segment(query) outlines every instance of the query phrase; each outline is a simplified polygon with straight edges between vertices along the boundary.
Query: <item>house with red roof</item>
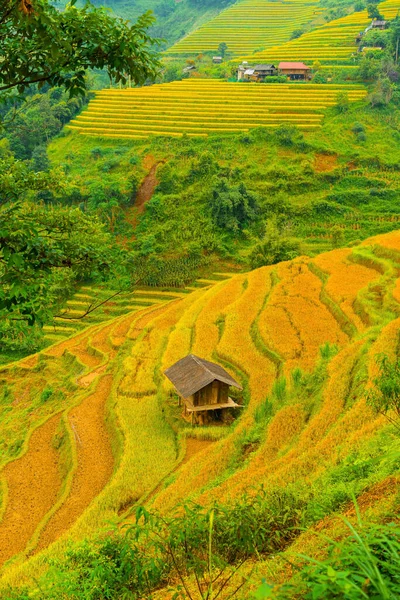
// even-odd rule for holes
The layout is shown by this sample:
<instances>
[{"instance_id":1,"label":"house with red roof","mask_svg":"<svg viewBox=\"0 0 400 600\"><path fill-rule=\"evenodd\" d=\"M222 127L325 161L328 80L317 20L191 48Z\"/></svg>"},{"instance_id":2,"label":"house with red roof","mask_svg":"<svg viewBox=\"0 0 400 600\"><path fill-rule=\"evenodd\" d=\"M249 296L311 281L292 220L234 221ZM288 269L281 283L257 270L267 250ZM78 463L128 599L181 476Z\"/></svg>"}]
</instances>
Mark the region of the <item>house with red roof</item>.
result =
<instances>
[{"instance_id":1,"label":"house with red roof","mask_svg":"<svg viewBox=\"0 0 400 600\"><path fill-rule=\"evenodd\" d=\"M278 71L280 75L286 75L289 79L294 81L299 80L307 80L311 78L311 68L306 65L302 62L280 62L278 66Z\"/></svg>"}]
</instances>

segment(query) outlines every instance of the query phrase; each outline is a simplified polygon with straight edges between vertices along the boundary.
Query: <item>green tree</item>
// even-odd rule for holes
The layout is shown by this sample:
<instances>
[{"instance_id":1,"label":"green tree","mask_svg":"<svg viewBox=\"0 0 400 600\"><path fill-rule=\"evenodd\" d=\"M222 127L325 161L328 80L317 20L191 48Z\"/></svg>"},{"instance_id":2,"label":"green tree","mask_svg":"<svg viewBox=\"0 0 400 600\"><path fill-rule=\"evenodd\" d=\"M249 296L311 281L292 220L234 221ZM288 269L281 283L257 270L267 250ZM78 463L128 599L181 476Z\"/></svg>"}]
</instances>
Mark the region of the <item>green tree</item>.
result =
<instances>
[{"instance_id":1,"label":"green tree","mask_svg":"<svg viewBox=\"0 0 400 600\"><path fill-rule=\"evenodd\" d=\"M275 134L280 145L289 147L293 146L304 141L304 137L302 133L296 125L290 124L282 124L276 129Z\"/></svg>"},{"instance_id":2,"label":"green tree","mask_svg":"<svg viewBox=\"0 0 400 600\"><path fill-rule=\"evenodd\" d=\"M373 409L376 413L384 415L400 432L400 359L396 358L392 362L387 355L380 355L377 360L377 364L379 369L379 375L372 380L373 385L372 389L367 392L367 402Z\"/></svg>"},{"instance_id":3,"label":"green tree","mask_svg":"<svg viewBox=\"0 0 400 600\"><path fill-rule=\"evenodd\" d=\"M275 223L272 221L267 224L266 232L263 239L255 245L250 255L250 261L252 268L258 268L267 265L275 264L279 262L292 259L300 254L300 246L298 240L289 237L285 235L280 231Z\"/></svg>"},{"instance_id":4,"label":"green tree","mask_svg":"<svg viewBox=\"0 0 400 600\"><path fill-rule=\"evenodd\" d=\"M339 92L337 95L336 107L339 112L343 113L348 111L350 106L349 98L348 93L343 91L344 92Z\"/></svg>"},{"instance_id":5,"label":"green tree","mask_svg":"<svg viewBox=\"0 0 400 600\"><path fill-rule=\"evenodd\" d=\"M32 167L35 172L41 171L48 171L50 168L50 162L47 155L46 146L40 145L35 148L32 153Z\"/></svg>"},{"instance_id":6,"label":"green tree","mask_svg":"<svg viewBox=\"0 0 400 600\"><path fill-rule=\"evenodd\" d=\"M218 51L219 55L223 58L225 58L225 55L228 49L227 43L223 42L221 43L220 43L218 47Z\"/></svg>"},{"instance_id":7,"label":"green tree","mask_svg":"<svg viewBox=\"0 0 400 600\"><path fill-rule=\"evenodd\" d=\"M388 78L383 77L383 78L378 79L371 93L368 97L368 101L372 107L377 107L386 106L391 100L393 96L394 90L394 86Z\"/></svg>"},{"instance_id":8,"label":"green tree","mask_svg":"<svg viewBox=\"0 0 400 600\"><path fill-rule=\"evenodd\" d=\"M147 33L147 29L154 21L150 13L141 16L135 24L131 26L121 19L113 17L103 8L97 8L89 3L79 9L74 6L76 0L71 0L64 11L59 11L47 0L2 0L0 7L0 54L1 58L0 81L0 93L15 89L21 93L34 83L43 86L46 82L52 86L64 86L72 95L83 94L86 88L85 72L89 68L107 69L111 79L125 83L129 75L136 83L142 83L149 77L154 78L160 66L152 48L154 41Z\"/></svg>"},{"instance_id":9,"label":"green tree","mask_svg":"<svg viewBox=\"0 0 400 600\"><path fill-rule=\"evenodd\" d=\"M0 323L6 323L8 328L13 323L33 325L35 321L43 323L57 307L58 299L52 284L62 276L80 280L86 277L102 277L110 270L111 256L109 235L105 232L104 227L95 217L86 215L76 208L56 206L47 207L43 205L26 201L0 206Z\"/></svg>"},{"instance_id":10,"label":"green tree","mask_svg":"<svg viewBox=\"0 0 400 600\"><path fill-rule=\"evenodd\" d=\"M303 29L295 29L292 33L290 37L290 40L293 40L298 38L302 36L305 32L305 30Z\"/></svg>"},{"instance_id":11,"label":"green tree","mask_svg":"<svg viewBox=\"0 0 400 600\"><path fill-rule=\"evenodd\" d=\"M396 15L396 18L391 22L390 26L390 30L389 30L392 42L394 53L395 62L397 65L399 60L400 38L400 17Z\"/></svg>"},{"instance_id":12,"label":"green tree","mask_svg":"<svg viewBox=\"0 0 400 600\"><path fill-rule=\"evenodd\" d=\"M383 17L379 11L378 7L374 4L372 3L368 3L370 4L367 4L368 17L374 20L381 20L384 18Z\"/></svg>"},{"instance_id":13,"label":"green tree","mask_svg":"<svg viewBox=\"0 0 400 600\"><path fill-rule=\"evenodd\" d=\"M321 62L318 60L314 60L313 64L312 65L312 70L315 74L316 73L321 69Z\"/></svg>"},{"instance_id":14,"label":"green tree","mask_svg":"<svg viewBox=\"0 0 400 600\"><path fill-rule=\"evenodd\" d=\"M358 74L359 78L363 80L374 80L378 78L381 73L382 66L380 60L375 57L373 52L368 52L362 59L359 65Z\"/></svg>"},{"instance_id":15,"label":"green tree","mask_svg":"<svg viewBox=\"0 0 400 600\"><path fill-rule=\"evenodd\" d=\"M124 276L124 259L104 226L96 216L86 214L77 208L53 205L47 206L38 201L38 194L51 192L62 194L65 186L62 170L38 171L32 170L30 163L16 160L7 149L7 139L0 142L0 337L3 345L21 344L24 337L29 336L32 326L39 327L59 310L59 306L76 282L89 277L99 281L105 278L113 271L116 280L118 271Z\"/></svg>"},{"instance_id":16,"label":"green tree","mask_svg":"<svg viewBox=\"0 0 400 600\"><path fill-rule=\"evenodd\" d=\"M258 199L254 193L248 191L243 183L236 186L229 187L227 183L221 182L213 189L210 204L212 217L217 226L226 229L233 231L241 230L249 223L254 221L259 211Z\"/></svg>"},{"instance_id":17,"label":"green tree","mask_svg":"<svg viewBox=\"0 0 400 600\"><path fill-rule=\"evenodd\" d=\"M366 6L365 2L362 0L357 0L354 5L354 10L357 12L361 12L359 11L365 10Z\"/></svg>"}]
</instances>

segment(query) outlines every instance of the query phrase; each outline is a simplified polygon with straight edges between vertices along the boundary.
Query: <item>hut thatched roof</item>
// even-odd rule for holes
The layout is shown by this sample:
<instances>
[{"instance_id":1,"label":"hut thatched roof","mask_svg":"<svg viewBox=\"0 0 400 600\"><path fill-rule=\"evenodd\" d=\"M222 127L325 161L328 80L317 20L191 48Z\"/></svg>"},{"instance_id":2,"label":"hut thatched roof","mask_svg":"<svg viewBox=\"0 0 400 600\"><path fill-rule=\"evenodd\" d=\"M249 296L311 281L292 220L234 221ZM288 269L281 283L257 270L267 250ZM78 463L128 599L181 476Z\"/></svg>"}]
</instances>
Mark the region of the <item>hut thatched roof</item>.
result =
<instances>
[{"instance_id":1,"label":"hut thatched roof","mask_svg":"<svg viewBox=\"0 0 400 600\"><path fill-rule=\"evenodd\" d=\"M183 398L187 398L211 383L216 380L225 383L238 389L242 389L239 383L233 379L225 369L218 365L200 358L192 354L190 354L173 365L169 368L164 373L173 384L179 393Z\"/></svg>"}]
</instances>

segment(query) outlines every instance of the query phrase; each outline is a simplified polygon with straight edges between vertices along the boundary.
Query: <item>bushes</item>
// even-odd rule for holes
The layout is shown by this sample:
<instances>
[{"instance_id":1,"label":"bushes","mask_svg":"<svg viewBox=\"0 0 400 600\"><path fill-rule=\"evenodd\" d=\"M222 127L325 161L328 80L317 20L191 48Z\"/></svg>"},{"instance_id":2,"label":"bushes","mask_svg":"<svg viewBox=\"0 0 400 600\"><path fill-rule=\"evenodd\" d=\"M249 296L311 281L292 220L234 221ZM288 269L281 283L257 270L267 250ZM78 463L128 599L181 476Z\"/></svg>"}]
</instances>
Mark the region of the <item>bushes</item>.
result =
<instances>
[{"instance_id":1,"label":"bushes","mask_svg":"<svg viewBox=\"0 0 400 600\"><path fill-rule=\"evenodd\" d=\"M200 590L209 590L208 598L215 598L243 563L250 558L277 552L285 548L300 531L305 507L304 502L288 490L275 490L267 491L261 488L252 497L244 496L226 507L218 503L208 509L193 503L179 506L171 516L164 517L140 507L136 511L134 524L123 531L110 532L92 541L85 541L70 547L62 558L51 561L51 570L39 581L40 597L44 600L72 599L93 600L104 600L124 597L138 600L147 597L160 586L174 580L181 583L180 588L186 592L177 597L198 598L187 584L194 574ZM11 597L15 600L25 600L33 590L18 592L14 590ZM240 588L244 581L241 577Z\"/></svg>"},{"instance_id":2,"label":"bushes","mask_svg":"<svg viewBox=\"0 0 400 600\"><path fill-rule=\"evenodd\" d=\"M292 125L287 125L285 124L278 127L275 133L277 139L279 144L283 146L290 147L294 146L299 143L303 141L303 136L296 126Z\"/></svg>"},{"instance_id":3,"label":"bushes","mask_svg":"<svg viewBox=\"0 0 400 600\"><path fill-rule=\"evenodd\" d=\"M236 186L228 186L227 182L222 181L213 189L210 201L211 212L213 220L218 227L232 231L242 230L247 224L253 222L256 218L260 210L257 196L253 193L249 192L243 183Z\"/></svg>"},{"instance_id":4,"label":"bushes","mask_svg":"<svg viewBox=\"0 0 400 600\"><path fill-rule=\"evenodd\" d=\"M180 582L181 595L175 597L195 598L199 597L189 582L196 581L200 592L208 589L208 598L215 598L244 562L253 556L258 558L273 555L286 548L301 531L304 519L305 503L289 490L266 490L262 488L252 497L244 496L226 507L218 503L208 509L192 503L182 506L172 515L163 517L139 507L136 512L135 524L124 531L116 531L96 539L71 546L63 558L53 560L49 571L39 582L42 600L68 599L99 600L128 597L133 600L151 596L155 589L174 580ZM264 582L253 597L258 600L270 598L277 600L312 600L323 599L361 600L365 598L393 599L398 597L400 582L400 527L392 523L381 525L363 525L359 519L357 527L345 520L350 535L340 541L328 539L327 558L322 560L300 556L301 565L290 582L277 587ZM14 590L7 597L16 600L24 600L35 594L35 590ZM234 597L245 581L241 576L239 586L229 588L230 597Z\"/></svg>"},{"instance_id":5,"label":"bushes","mask_svg":"<svg viewBox=\"0 0 400 600\"><path fill-rule=\"evenodd\" d=\"M266 77L264 81L261 83L287 83L287 78L286 76L282 76L276 75L278 76L270 76Z\"/></svg>"},{"instance_id":6,"label":"bushes","mask_svg":"<svg viewBox=\"0 0 400 600\"><path fill-rule=\"evenodd\" d=\"M162 581L166 566L159 554L146 556L138 545L131 542L130 537L123 534L114 532L113 536L109 535L91 542L85 541L67 550L64 558L51 561L51 569L41 584L41 597L50 600L66 599L101 600L128 597L135 599L143 598ZM14 597L22 600L27 596Z\"/></svg>"},{"instance_id":7,"label":"bushes","mask_svg":"<svg viewBox=\"0 0 400 600\"><path fill-rule=\"evenodd\" d=\"M367 598L394 600L399 597L400 583L400 564L398 559L400 551L400 527L392 523L381 525L363 525L359 519L357 527L345 520L350 533L348 537L339 542L332 539L329 541L328 558L322 561L304 557L308 561L291 584L283 585L279 590L273 591L273 587L265 583L258 591L255 597L259 600L270 598L278 600L316 600L320 598L327 600L339 599L346 600L361 600Z\"/></svg>"},{"instance_id":8,"label":"bushes","mask_svg":"<svg viewBox=\"0 0 400 600\"><path fill-rule=\"evenodd\" d=\"M336 108L337 109L339 113L344 113L348 111L350 106L349 97L347 92L343 91L338 93L337 97Z\"/></svg>"},{"instance_id":9,"label":"bushes","mask_svg":"<svg viewBox=\"0 0 400 600\"><path fill-rule=\"evenodd\" d=\"M285 489L280 489L268 491L261 489L254 497L244 496L233 504L227 507L218 506L215 513L214 528L215 526L214 542L215 552L229 564L254 556L267 555L283 550L299 533L302 525L305 506L305 502L295 494Z\"/></svg>"},{"instance_id":10,"label":"bushes","mask_svg":"<svg viewBox=\"0 0 400 600\"><path fill-rule=\"evenodd\" d=\"M267 265L275 264L279 262L292 259L299 255L300 249L298 240L283 236L274 223L270 223L263 239L255 245L249 257L252 268L256 268Z\"/></svg>"},{"instance_id":11,"label":"bushes","mask_svg":"<svg viewBox=\"0 0 400 600\"><path fill-rule=\"evenodd\" d=\"M377 362L379 369L379 376L373 380L374 388L368 392L367 400L369 404L377 414L383 414L400 432L400 359L391 362L386 354L378 357Z\"/></svg>"},{"instance_id":12,"label":"bushes","mask_svg":"<svg viewBox=\"0 0 400 600\"><path fill-rule=\"evenodd\" d=\"M314 75L312 80L314 84L315 83L322 84L326 84L327 82L327 77L322 73L319 72Z\"/></svg>"}]
</instances>

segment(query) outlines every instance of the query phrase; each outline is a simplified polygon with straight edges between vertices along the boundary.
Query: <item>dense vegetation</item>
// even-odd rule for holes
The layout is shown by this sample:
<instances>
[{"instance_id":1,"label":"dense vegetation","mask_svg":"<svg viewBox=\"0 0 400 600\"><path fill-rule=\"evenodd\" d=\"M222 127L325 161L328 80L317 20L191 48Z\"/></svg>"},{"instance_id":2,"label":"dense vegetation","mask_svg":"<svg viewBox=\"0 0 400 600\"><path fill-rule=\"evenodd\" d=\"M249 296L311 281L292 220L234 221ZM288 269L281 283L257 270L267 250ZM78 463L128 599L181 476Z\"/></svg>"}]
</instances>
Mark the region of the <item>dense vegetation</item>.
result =
<instances>
[{"instance_id":1,"label":"dense vegetation","mask_svg":"<svg viewBox=\"0 0 400 600\"><path fill-rule=\"evenodd\" d=\"M79 202L93 203L94 194L117 200L122 207L133 203L138 182L146 174L140 164L146 156L154 156L154 161L165 161L157 169L158 186L144 213L140 215L133 247L140 255L192 253L218 253L236 261L248 262L248 254L263 236L267 222L275 221L280 232L299 239L303 244L303 252L313 252L361 239L375 232L387 231L396 226L398 189L397 178L398 151L396 125L398 118L395 108L370 109L359 104L343 113L335 107L329 110L322 132L301 134L294 126L283 125L275 132L260 128L238 137L212 137L208 139L165 139L161 137L146 141L98 140L95 147L90 140L84 142L81 137L70 134L51 145L49 155L54 164L64 159L68 177L74 184ZM90 163L90 175L80 165Z\"/></svg>"},{"instance_id":2,"label":"dense vegetation","mask_svg":"<svg viewBox=\"0 0 400 600\"><path fill-rule=\"evenodd\" d=\"M56 204L45 206L55 195L64 193L65 183L62 170L51 171L46 152L46 144L79 109L85 100L76 100L74 96L84 97L88 86L86 71L89 67L101 69L107 67L110 78L125 82L128 75L134 82L141 83L158 72L159 64L152 48L153 40L146 31L153 20L148 14L131 27L124 21L110 17L105 11L88 5L79 11L72 3L61 13L45 0L33 3L8 0L0 9L1 70L0 77L1 124L2 128L0 194L1 231L0 240L1 285L0 298L0 332L2 346L33 348L44 321L57 311L61 300L67 297L75 281L88 277L102 277L116 261L108 234L95 216L83 214L80 209ZM55 85L63 87L48 88Z\"/></svg>"},{"instance_id":3,"label":"dense vegetation","mask_svg":"<svg viewBox=\"0 0 400 600\"><path fill-rule=\"evenodd\" d=\"M20 360L0 368L0 598L6 600L99 600L122 598L326 600L396 599L400 594L399 465L400 392L399 309L400 222L399 19L393 21L390 30L365 34L362 45L383 48L360 54L349 66L350 45L327 46L320 42L343 25L347 36L367 19L398 10L392 0L380 5L324 0L313 23L306 7L277 37L291 38L283 52L307 51L315 59L313 89L330 80L340 85L334 101L317 110L318 130L286 123L257 127L235 135L209 132L209 137L145 135L136 139L88 136L63 129L91 99L90 88L114 82L121 86L189 78L183 67L196 67L195 77L233 78L235 64L212 65L210 57L166 59L161 73L151 36L166 37L165 47L233 3L212 0L108 1L116 13L132 19L152 7L159 22L147 15L131 26L100 8L70 4L66 11L57 11L45 0L7 0L0 10L0 103L0 361ZM214 426L189 428L175 390L163 375L166 368L191 352L223 365L244 387L232 395L242 408ZM43 334L62 325L64 340L26 359L44 345ZM366 98L348 98L347 79L368 85ZM84 316L102 305L105 318L86 329ZM314 30L314 26L333 19L345 20ZM67 326L82 318L81 330ZM277 2L269 8L280 17ZM217 50L230 55L222 42Z\"/></svg>"},{"instance_id":4,"label":"dense vegetation","mask_svg":"<svg viewBox=\"0 0 400 600\"><path fill-rule=\"evenodd\" d=\"M122 597L138 599L151 595L156 587L167 584L171 577L176 577L179 582L176 598L211 600L220 596L225 589L229 590L230 597L240 597L245 581L241 575L252 557L262 558L283 550L299 533L301 526L310 525L306 517L306 504L284 491L268 497L263 489L252 498L244 497L230 505L215 504L211 510L195 504L185 505L166 519L141 507L136 510L135 523L121 533L117 531L111 536L100 536L90 544L86 542L69 547L66 558L54 561L52 571L39 582L43 599L80 598L87 600ZM277 586L265 580L261 586L245 597L255 600L295 600L336 599L356 600L373 597L391 599L398 595L400 574L397 557L400 549L400 528L393 522L383 525L363 523L358 512L358 522L354 525L346 520L349 536L339 542L328 538L327 558L316 562L310 557L302 557L303 565L298 565L292 583ZM28 590L10 595L10 600L24 600L31 597ZM196 574L196 586L191 585L192 574Z\"/></svg>"}]
</instances>

